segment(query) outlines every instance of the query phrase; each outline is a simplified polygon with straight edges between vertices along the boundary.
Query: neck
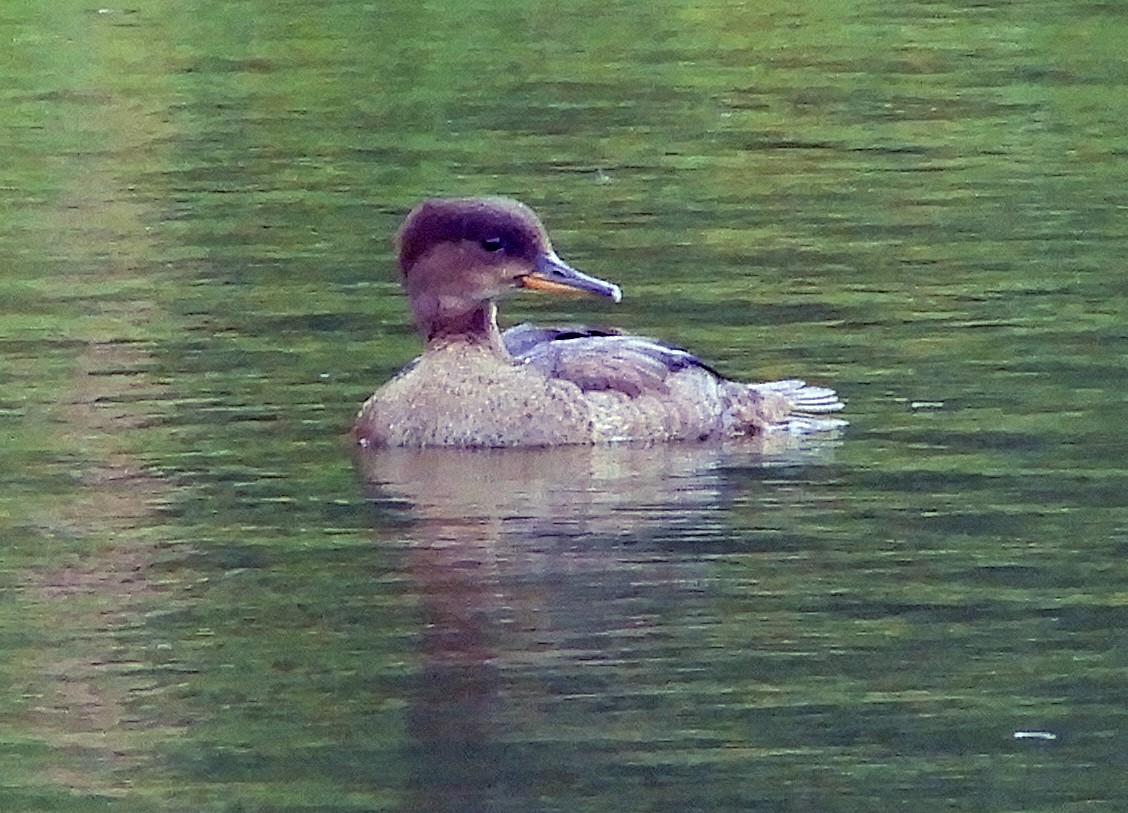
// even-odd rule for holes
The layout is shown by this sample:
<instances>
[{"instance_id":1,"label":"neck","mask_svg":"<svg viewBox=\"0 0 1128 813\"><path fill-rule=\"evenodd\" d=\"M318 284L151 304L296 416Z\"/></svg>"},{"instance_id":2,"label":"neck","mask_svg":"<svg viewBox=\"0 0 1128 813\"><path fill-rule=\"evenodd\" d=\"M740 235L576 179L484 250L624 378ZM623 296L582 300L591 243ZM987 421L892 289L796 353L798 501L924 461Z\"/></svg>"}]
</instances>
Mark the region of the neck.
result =
<instances>
[{"instance_id":1,"label":"neck","mask_svg":"<svg viewBox=\"0 0 1128 813\"><path fill-rule=\"evenodd\" d=\"M469 311L453 314L448 312L431 319L420 318L419 323L420 332L424 335L428 350L456 344L479 346L489 350L501 358L510 359L509 353L505 350L496 320L496 307L491 301Z\"/></svg>"}]
</instances>

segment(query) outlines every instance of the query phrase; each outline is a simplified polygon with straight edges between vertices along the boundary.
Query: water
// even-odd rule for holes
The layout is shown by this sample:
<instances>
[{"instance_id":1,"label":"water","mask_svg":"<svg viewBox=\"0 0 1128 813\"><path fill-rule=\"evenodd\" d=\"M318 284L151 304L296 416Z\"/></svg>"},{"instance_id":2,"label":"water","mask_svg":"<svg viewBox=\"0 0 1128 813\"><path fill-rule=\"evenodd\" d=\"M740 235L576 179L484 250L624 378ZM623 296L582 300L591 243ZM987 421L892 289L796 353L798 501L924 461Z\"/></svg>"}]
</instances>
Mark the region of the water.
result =
<instances>
[{"instance_id":1,"label":"water","mask_svg":"<svg viewBox=\"0 0 1128 813\"><path fill-rule=\"evenodd\" d=\"M151 4L111 7L10 2L0 15L3 55L0 362L2 373L0 620L0 809L68 811L1124 810L1126 507L1125 366L1126 11L1113 3L669 3L649 4ZM625 288L623 304L525 297L505 303L505 320L609 322L688 346L736 377L803 376L844 394L851 428L818 444L382 455L354 460L344 436L357 404L418 351L392 271L389 237L415 200L434 194L512 193L541 211L564 258Z\"/></svg>"}]
</instances>

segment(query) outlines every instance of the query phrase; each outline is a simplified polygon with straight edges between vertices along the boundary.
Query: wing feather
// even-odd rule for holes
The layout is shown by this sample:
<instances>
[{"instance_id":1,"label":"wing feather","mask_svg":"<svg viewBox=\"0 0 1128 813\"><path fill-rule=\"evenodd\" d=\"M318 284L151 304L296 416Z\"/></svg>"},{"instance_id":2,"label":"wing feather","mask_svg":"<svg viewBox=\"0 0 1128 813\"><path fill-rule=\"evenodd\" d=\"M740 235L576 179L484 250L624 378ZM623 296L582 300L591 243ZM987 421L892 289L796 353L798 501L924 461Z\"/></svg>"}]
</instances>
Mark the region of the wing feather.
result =
<instances>
[{"instance_id":1,"label":"wing feather","mask_svg":"<svg viewBox=\"0 0 1128 813\"><path fill-rule=\"evenodd\" d=\"M617 391L634 398L648 393L661 394L668 392L668 377L688 367L699 367L719 377L716 371L685 350L642 337L627 335L605 328L567 328L521 325L504 332L503 340L508 350L519 362L531 365L546 375L570 381L587 391Z\"/></svg>"}]
</instances>

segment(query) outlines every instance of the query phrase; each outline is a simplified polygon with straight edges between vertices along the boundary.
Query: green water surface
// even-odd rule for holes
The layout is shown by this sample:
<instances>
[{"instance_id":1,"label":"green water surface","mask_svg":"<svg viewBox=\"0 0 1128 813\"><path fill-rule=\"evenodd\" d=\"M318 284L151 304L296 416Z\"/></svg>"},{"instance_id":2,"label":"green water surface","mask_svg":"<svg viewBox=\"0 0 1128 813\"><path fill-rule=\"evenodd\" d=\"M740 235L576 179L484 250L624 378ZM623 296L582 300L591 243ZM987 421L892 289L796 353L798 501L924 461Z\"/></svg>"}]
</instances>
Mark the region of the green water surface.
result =
<instances>
[{"instance_id":1,"label":"green water surface","mask_svg":"<svg viewBox=\"0 0 1128 813\"><path fill-rule=\"evenodd\" d=\"M121 5L6 0L0 12L0 428L0 811L92 811L640 811L998 811L1118 813L1128 808L1128 451L1123 422L1128 383L1128 6L1117 2L537 2L137 2ZM359 402L420 350L395 278L390 238L406 211L424 195L514 194L541 212L564 258L624 287L622 304L525 296L504 304L504 319L609 323L685 345L736 378L800 377L838 389L851 427L824 442L724 448L688 446L352 457L345 435Z\"/></svg>"}]
</instances>

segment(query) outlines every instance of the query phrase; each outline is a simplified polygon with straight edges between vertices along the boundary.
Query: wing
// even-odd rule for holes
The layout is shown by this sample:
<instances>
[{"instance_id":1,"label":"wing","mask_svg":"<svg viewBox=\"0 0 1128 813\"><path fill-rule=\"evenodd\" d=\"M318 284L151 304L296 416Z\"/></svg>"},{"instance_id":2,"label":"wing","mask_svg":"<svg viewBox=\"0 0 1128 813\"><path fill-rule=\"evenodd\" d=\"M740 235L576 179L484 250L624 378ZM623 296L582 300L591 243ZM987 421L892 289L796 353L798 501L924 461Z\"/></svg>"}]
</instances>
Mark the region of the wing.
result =
<instances>
[{"instance_id":1,"label":"wing","mask_svg":"<svg viewBox=\"0 0 1128 813\"><path fill-rule=\"evenodd\" d=\"M685 350L648 339L601 328L568 328L521 325L504 332L503 340L508 350L518 361L533 366L547 376L571 381L586 391L613 390L634 397L647 393L667 393L669 376L690 367L700 368L719 378L718 373Z\"/></svg>"}]
</instances>

